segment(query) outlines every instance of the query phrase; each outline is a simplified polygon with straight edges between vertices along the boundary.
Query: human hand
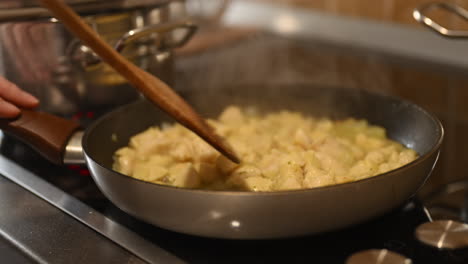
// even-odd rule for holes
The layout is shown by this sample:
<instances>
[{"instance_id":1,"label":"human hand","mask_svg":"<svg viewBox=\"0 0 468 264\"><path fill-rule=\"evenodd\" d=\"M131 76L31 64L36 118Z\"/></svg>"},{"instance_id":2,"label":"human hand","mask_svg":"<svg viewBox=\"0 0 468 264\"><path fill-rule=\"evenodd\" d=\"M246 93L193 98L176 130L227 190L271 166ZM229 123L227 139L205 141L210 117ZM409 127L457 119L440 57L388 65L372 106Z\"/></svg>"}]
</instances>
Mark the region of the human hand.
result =
<instances>
[{"instance_id":1,"label":"human hand","mask_svg":"<svg viewBox=\"0 0 468 264\"><path fill-rule=\"evenodd\" d=\"M11 118L15 117L21 113L19 107L28 108L34 108L39 104L39 100L30 94L24 91L19 88L14 84L4 78L0 76L0 118Z\"/></svg>"}]
</instances>

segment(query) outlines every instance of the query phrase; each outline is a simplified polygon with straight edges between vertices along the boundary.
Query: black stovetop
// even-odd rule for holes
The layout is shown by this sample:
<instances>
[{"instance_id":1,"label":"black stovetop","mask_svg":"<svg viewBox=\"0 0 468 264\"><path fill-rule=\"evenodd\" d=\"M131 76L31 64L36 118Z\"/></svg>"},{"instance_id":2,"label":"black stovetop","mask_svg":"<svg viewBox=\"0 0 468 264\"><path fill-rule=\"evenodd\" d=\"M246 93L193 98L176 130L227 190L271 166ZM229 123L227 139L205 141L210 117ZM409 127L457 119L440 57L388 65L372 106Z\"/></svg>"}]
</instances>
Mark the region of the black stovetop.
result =
<instances>
[{"instance_id":1,"label":"black stovetop","mask_svg":"<svg viewBox=\"0 0 468 264\"><path fill-rule=\"evenodd\" d=\"M62 167L51 164L32 152L28 147L7 137L1 144L0 153L22 166L115 221L127 227L153 243L190 263L221 263L239 263L344 263L354 253L370 249L386 249L402 255L410 259L415 263L468 263L468 249L458 250L442 250L430 247L418 241L415 236L415 230L420 224L430 221L430 216L425 208L419 200L413 199L395 210L382 217L348 228L328 233L289 239L263 240L231 240L211 239L185 235L164 230L142 222L121 211L106 199L98 189L85 166L74 166Z\"/></svg>"}]
</instances>

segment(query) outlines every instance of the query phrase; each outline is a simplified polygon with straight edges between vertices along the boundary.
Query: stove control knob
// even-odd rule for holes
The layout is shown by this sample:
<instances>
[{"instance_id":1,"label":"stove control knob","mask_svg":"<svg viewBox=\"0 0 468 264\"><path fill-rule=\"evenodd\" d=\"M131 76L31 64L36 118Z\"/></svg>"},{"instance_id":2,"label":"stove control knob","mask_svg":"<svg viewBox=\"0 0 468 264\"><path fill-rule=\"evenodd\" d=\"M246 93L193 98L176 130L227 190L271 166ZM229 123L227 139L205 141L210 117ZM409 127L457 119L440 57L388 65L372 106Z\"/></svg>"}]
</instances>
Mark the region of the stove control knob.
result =
<instances>
[{"instance_id":1,"label":"stove control knob","mask_svg":"<svg viewBox=\"0 0 468 264\"><path fill-rule=\"evenodd\" d=\"M358 252L352 255L347 259L346 264L412 264L412 261L404 256L386 249L369 249L371 250L366 250Z\"/></svg>"},{"instance_id":2,"label":"stove control knob","mask_svg":"<svg viewBox=\"0 0 468 264\"><path fill-rule=\"evenodd\" d=\"M441 249L457 249L461 248L468 247L468 225L460 222L449 220L439 220L436 221L424 223L417 227L415 234L418 240L428 245Z\"/></svg>"}]
</instances>

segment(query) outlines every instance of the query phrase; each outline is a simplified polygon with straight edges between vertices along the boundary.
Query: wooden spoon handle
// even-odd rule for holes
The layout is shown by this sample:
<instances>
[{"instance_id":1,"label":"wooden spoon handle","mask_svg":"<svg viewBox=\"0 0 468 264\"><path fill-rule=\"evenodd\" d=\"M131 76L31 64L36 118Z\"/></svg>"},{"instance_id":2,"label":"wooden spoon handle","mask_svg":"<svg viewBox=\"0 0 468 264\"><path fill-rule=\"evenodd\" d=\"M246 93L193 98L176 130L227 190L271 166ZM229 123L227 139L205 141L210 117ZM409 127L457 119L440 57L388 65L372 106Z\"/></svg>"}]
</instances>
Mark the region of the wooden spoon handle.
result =
<instances>
[{"instance_id":1,"label":"wooden spoon handle","mask_svg":"<svg viewBox=\"0 0 468 264\"><path fill-rule=\"evenodd\" d=\"M30 146L47 159L52 162L59 165L63 164L63 157L68 141L75 131L79 129L79 124L72 121L57 117L46 113L23 109L20 116L15 119L0 119L0 128L6 133L15 137Z\"/></svg>"}]
</instances>

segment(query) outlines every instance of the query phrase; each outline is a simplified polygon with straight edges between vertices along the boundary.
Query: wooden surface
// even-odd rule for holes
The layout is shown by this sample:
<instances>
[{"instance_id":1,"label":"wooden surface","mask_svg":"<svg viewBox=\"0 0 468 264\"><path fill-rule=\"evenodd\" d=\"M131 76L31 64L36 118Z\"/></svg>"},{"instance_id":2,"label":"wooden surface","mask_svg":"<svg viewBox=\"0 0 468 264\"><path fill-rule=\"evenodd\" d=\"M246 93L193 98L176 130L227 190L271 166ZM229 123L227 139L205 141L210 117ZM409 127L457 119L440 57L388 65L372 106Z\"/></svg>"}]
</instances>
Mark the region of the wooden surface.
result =
<instances>
[{"instance_id":1,"label":"wooden surface","mask_svg":"<svg viewBox=\"0 0 468 264\"><path fill-rule=\"evenodd\" d=\"M322 11L336 15L358 17L365 19L402 24L414 27L419 27L424 30L412 17L412 13L413 9L425 3L432 2L427 0L383 0L379 1L369 0L252 0L250 1L266 2L291 6ZM450 27L468 29L468 22L451 15L436 13L435 16L446 25ZM468 7L468 1L464 0L440 0L442 1L456 4L466 8Z\"/></svg>"}]
</instances>

